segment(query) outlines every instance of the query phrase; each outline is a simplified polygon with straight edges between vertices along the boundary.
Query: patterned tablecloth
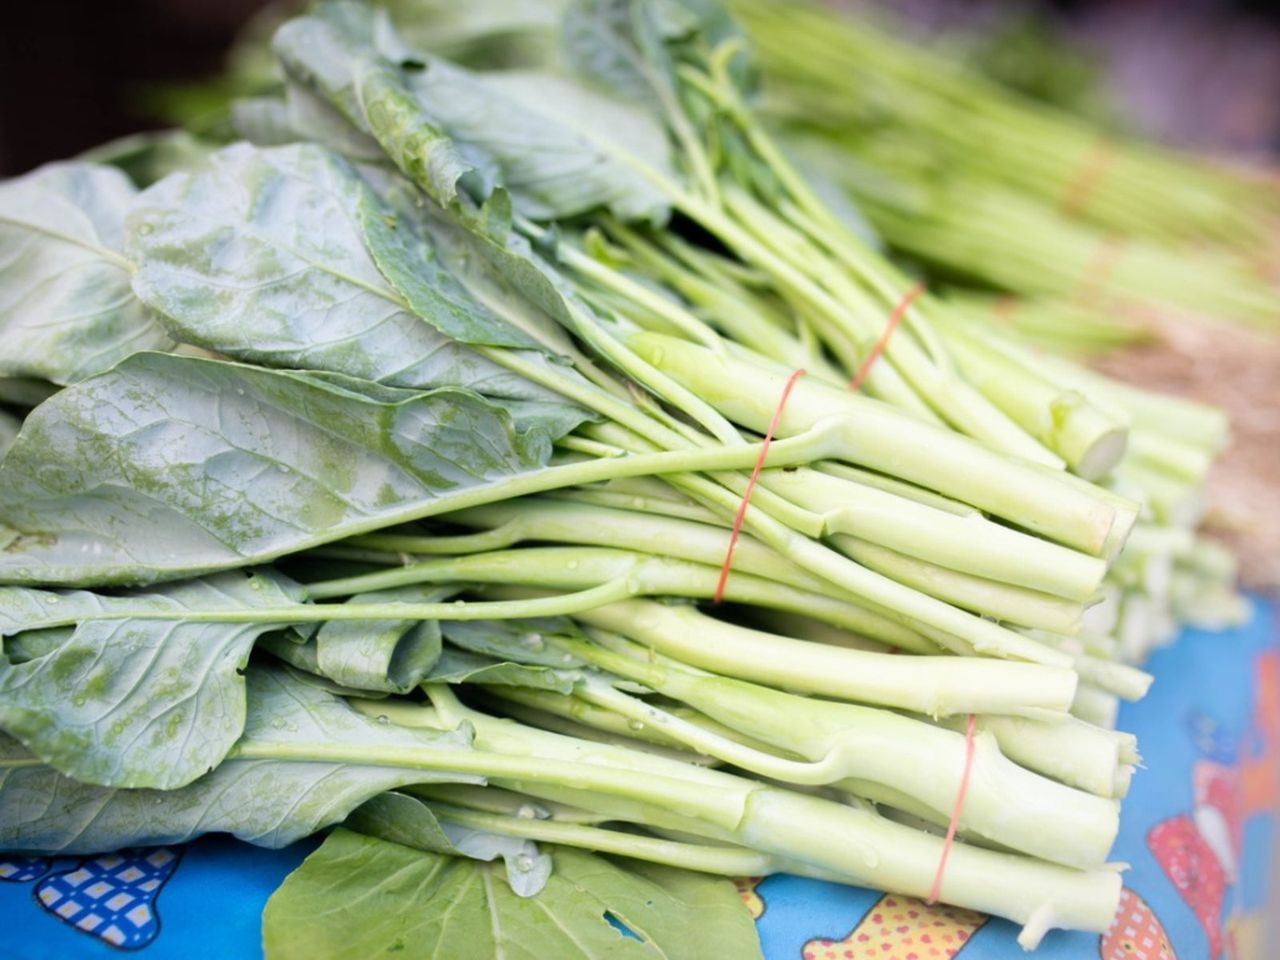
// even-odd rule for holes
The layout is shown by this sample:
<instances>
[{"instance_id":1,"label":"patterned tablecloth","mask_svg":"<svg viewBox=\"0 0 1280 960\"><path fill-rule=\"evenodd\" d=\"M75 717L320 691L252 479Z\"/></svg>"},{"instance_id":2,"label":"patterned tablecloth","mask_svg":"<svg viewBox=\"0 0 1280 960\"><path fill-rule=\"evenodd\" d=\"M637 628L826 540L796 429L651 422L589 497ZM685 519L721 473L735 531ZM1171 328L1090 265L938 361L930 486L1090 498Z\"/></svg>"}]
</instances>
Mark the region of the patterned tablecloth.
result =
<instances>
[{"instance_id":1,"label":"patterned tablecloth","mask_svg":"<svg viewBox=\"0 0 1280 960\"><path fill-rule=\"evenodd\" d=\"M1221 960L1265 960L1280 955L1265 930L1280 754L1280 650L1275 607L1258 602L1250 625L1224 633L1190 631L1150 661L1158 682L1143 703L1123 709L1120 726L1137 734L1148 769L1139 772L1125 806L1115 859L1129 862L1122 911L1107 936L1052 933L1034 956L1039 960ZM149 848L96 858L0 859L0 957L20 960L116 957L125 949L147 960L235 959L260 957L259 916L269 894L315 845L311 842L280 851L260 850L223 837L208 837L183 848ZM959 956L964 960L990 960L1020 956L1012 925L963 910L925 906L916 900L785 876L738 881L746 906L756 917L766 957L773 960L918 960Z\"/></svg>"}]
</instances>

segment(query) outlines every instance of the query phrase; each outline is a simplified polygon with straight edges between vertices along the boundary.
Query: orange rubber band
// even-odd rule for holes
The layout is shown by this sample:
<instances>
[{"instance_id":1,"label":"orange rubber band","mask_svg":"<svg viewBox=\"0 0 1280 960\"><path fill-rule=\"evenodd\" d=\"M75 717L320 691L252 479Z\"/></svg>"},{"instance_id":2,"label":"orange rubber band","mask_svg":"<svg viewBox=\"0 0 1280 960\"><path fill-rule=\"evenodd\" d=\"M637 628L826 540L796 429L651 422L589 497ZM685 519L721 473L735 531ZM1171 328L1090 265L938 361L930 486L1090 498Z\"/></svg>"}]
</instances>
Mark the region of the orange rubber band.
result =
<instances>
[{"instance_id":1,"label":"orange rubber band","mask_svg":"<svg viewBox=\"0 0 1280 960\"><path fill-rule=\"evenodd\" d=\"M966 729L966 756L961 779L938 865L926 903L932 905L937 902L946 865L954 841L967 792L971 774L975 750L975 738L976 718L975 714L969 714Z\"/></svg>"},{"instance_id":2,"label":"orange rubber band","mask_svg":"<svg viewBox=\"0 0 1280 960\"><path fill-rule=\"evenodd\" d=\"M730 540L722 566L714 595L714 602L719 604L722 600L730 572L733 555L738 542L748 506L785 406L794 386L798 379L806 374L805 369L797 369L790 376L784 387L764 437L762 445L734 519Z\"/></svg>"},{"instance_id":3,"label":"orange rubber band","mask_svg":"<svg viewBox=\"0 0 1280 960\"><path fill-rule=\"evenodd\" d=\"M855 392L859 389L872 368L884 351L890 338L913 301L925 291L924 283L916 283L902 297L894 307L884 331L849 383L848 389Z\"/></svg>"},{"instance_id":4,"label":"orange rubber band","mask_svg":"<svg viewBox=\"0 0 1280 960\"><path fill-rule=\"evenodd\" d=\"M722 566L714 595L714 603L721 603L731 569L732 560L741 532L749 502L752 495L786 403L797 380L807 372L803 369L798 369L792 373L784 387L765 435L760 451L734 519L730 540ZM873 366L883 353L891 336L913 301L925 290L924 283L916 283L903 296L893 310L883 333L855 374L849 385L851 391L858 390Z\"/></svg>"},{"instance_id":5,"label":"orange rubber band","mask_svg":"<svg viewBox=\"0 0 1280 960\"><path fill-rule=\"evenodd\" d=\"M1077 217L1083 214L1093 194L1117 156L1116 147L1105 141L1098 141L1065 188L1060 203L1061 210L1069 216Z\"/></svg>"}]
</instances>

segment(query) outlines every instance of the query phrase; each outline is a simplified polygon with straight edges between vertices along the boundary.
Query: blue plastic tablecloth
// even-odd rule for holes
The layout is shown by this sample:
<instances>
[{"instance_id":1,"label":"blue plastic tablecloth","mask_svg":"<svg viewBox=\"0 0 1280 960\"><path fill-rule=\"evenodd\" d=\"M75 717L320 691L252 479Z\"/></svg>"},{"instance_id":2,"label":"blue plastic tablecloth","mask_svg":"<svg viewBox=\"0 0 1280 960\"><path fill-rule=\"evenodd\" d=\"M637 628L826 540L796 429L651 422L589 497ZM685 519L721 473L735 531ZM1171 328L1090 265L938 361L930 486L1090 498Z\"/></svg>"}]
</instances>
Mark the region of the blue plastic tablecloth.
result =
<instances>
[{"instance_id":1,"label":"blue plastic tablecloth","mask_svg":"<svg viewBox=\"0 0 1280 960\"><path fill-rule=\"evenodd\" d=\"M1121 914L1109 935L1052 932L1035 955L1038 960L1219 960L1223 957L1261 960L1280 955L1280 949L1266 943L1264 930L1280 757L1280 644L1274 607L1258 601L1250 624L1221 634L1187 630L1175 645L1156 653L1148 666L1158 680L1143 702L1122 709L1120 726L1137 734L1148 769L1140 771L1126 800L1114 858L1130 864ZM260 957L259 916L271 892L314 846L314 841L279 851L262 850L222 837L207 837L184 848L133 850L110 857L0 860L0 957L28 960L118 958L124 949L146 960L233 960ZM929 960L959 955L963 960L990 960L1021 956L1011 923L860 889L780 876L740 883L744 901L756 916L766 958L780 960Z\"/></svg>"}]
</instances>

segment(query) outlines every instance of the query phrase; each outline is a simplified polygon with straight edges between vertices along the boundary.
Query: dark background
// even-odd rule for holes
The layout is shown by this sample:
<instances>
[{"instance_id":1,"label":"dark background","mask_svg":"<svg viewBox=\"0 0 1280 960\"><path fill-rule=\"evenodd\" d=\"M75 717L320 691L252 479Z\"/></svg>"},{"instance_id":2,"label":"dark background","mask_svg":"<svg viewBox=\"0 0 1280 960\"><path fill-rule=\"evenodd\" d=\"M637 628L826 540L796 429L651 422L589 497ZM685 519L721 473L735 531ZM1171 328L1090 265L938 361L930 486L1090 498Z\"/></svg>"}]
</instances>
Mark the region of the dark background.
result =
<instances>
[{"instance_id":1,"label":"dark background","mask_svg":"<svg viewBox=\"0 0 1280 960\"><path fill-rule=\"evenodd\" d=\"M884 0L925 32L965 25L987 26L1029 15L1076 44L1103 68L1108 96L1125 122L1172 142L1255 157L1275 155L1280 147L1280 4L1258 0L1126 0L1025 3L964 0ZM214 77L239 26L266 2L256 0L8 0L0 42L0 176L17 174L48 160L63 158L129 132L165 125L154 104L156 91L172 82Z\"/></svg>"},{"instance_id":2,"label":"dark background","mask_svg":"<svg viewBox=\"0 0 1280 960\"><path fill-rule=\"evenodd\" d=\"M67 157L110 139L142 129L163 125L146 106L146 93L168 81L201 78L218 74L224 54L239 27L266 0L9 0L4 5L4 22L0 29L0 174L13 175L49 160Z\"/></svg>"}]
</instances>

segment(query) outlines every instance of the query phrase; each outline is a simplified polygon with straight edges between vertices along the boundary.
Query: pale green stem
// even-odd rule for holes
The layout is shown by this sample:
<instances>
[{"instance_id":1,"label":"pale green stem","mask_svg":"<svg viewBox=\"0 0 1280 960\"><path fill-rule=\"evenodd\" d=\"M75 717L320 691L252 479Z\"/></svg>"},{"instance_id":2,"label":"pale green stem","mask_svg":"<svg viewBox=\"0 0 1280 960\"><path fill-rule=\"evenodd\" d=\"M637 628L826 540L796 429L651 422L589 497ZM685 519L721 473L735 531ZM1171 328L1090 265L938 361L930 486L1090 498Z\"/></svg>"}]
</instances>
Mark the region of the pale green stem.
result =
<instances>
[{"instance_id":1,"label":"pale green stem","mask_svg":"<svg viewBox=\"0 0 1280 960\"><path fill-rule=\"evenodd\" d=\"M1018 714L1037 711L1066 712L1077 686L1074 671L1057 667L974 658L907 656L880 654L786 638L720 621L687 607L673 607L651 602L628 601L580 614L580 621L617 633L682 662L730 676L806 693L858 702L900 706L929 716L977 712Z\"/></svg>"},{"instance_id":2,"label":"pale green stem","mask_svg":"<svg viewBox=\"0 0 1280 960\"><path fill-rule=\"evenodd\" d=\"M431 810L441 820L478 830L542 842L578 847L599 852L640 859L679 868L734 877L770 875L785 869L784 862L773 856L746 849L715 845L698 845L638 835L634 833L532 818L509 817L473 811L432 802Z\"/></svg>"}]
</instances>

